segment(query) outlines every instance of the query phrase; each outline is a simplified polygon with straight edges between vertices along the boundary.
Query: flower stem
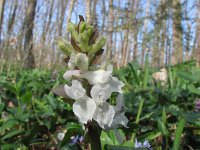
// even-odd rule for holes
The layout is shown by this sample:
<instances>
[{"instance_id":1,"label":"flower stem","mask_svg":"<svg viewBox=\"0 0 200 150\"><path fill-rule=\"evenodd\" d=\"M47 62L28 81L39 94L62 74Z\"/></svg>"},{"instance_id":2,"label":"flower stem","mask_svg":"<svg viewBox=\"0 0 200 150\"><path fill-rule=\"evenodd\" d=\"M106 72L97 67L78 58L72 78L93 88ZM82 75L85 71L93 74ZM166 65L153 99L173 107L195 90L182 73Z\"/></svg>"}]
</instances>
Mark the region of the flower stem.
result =
<instances>
[{"instance_id":1,"label":"flower stem","mask_svg":"<svg viewBox=\"0 0 200 150\"><path fill-rule=\"evenodd\" d=\"M140 119L140 117L142 110L144 102L144 100L143 98L140 102L137 114L136 120L136 124L138 124Z\"/></svg>"}]
</instances>

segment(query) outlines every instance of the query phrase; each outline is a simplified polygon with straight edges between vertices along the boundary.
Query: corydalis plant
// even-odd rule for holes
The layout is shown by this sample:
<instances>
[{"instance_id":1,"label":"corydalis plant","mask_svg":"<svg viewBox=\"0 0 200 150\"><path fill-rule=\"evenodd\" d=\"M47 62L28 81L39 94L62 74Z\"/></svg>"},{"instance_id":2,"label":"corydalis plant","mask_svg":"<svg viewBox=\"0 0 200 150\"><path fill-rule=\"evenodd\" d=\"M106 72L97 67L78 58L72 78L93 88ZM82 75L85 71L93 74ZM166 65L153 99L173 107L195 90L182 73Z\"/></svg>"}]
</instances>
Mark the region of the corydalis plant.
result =
<instances>
[{"instance_id":1,"label":"corydalis plant","mask_svg":"<svg viewBox=\"0 0 200 150\"><path fill-rule=\"evenodd\" d=\"M79 24L77 25L70 23L68 28L71 35L71 42L66 42L61 39L58 43L60 47L67 56L65 60L67 62L69 70L65 72L63 76L65 80L67 80L69 84L64 84L64 90L69 98L74 100L73 104L73 111L76 116L81 124L85 125L86 130L92 130L91 127L98 123L98 126L105 130L114 129L123 126L127 127L128 120L124 114L124 107L122 87L125 85L117 78L112 76L112 71L113 67L109 64L102 63L100 67L96 66L97 61L103 53L104 50L102 49L106 42L106 39L103 37L99 37L97 28L89 25L84 21L83 17L79 16L80 20ZM116 99L116 106L111 105L108 101L111 96L113 92L119 93Z\"/></svg>"}]
</instances>

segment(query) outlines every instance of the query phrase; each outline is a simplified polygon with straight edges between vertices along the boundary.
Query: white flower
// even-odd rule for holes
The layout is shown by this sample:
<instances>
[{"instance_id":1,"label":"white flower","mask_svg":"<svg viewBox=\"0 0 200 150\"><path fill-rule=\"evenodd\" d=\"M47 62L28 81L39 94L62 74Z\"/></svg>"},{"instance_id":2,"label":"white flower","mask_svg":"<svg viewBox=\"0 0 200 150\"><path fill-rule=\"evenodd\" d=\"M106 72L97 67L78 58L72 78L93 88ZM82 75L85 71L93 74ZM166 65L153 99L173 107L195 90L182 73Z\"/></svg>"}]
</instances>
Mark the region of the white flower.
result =
<instances>
[{"instance_id":1,"label":"white flower","mask_svg":"<svg viewBox=\"0 0 200 150\"><path fill-rule=\"evenodd\" d=\"M117 105L113 106L106 102L107 98L108 100L111 95L113 91L114 92L122 93L122 88L125 84L118 79L119 78L113 77L112 76L112 66L110 65L111 66L107 66L107 70L103 70L91 71L80 72L80 70L70 70L68 71L63 75L66 80L68 80L72 78L72 76L87 79L89 83L93 86L90 92L91 98L86 95L86 91L82 86L81 82L77 80L73 80L72 82L72 86L65 85L65 90L68 96L73 99L77 101L73 104L73 110L74 114L78 117L79 121L83 124L85 124L90 120L94 119L98 123L101 128L106 129L117 128L121 126L123 126L127 127L128 119L125 117L124 112L124 106L123 97L119 95L117 99ZM73 69L73 62L77 62L75 61L77 60L73 61L74 55L71 55L71 65Z\"/></svg>"},{"instance_id":2,"label":"white flower","mask_svg":"<svg viewBox=\"0 0 200 150\"><path fill-rule=\"evenodd\" d=\"M58 133L58 135L57 135L59 140L62 141L65 135L65 133Z\"/></svg>"},{"instance_id":3,"label":"white flower","mask_svg":"<svg viewBox=\"0 0 200 150\"><path fill-rule=\"evenodd\" d=\"M96 105L94 101L90 98L86 96L81 99L77 101L73 104L73 111L76 116L77 116L80 123L87 124L87 123L90 119L92 121L93 116L96 109Z\"/></svg>"},{"instance_id":4,"label":"white flower","mask_svg":"<svg viewBox=\"0 0 200 150\"><path fill-rule=\"evenodd\" d=\"M116 128L120 126L127 126L128 120L124 115L124 107L123 98L120 94L117 99L117 106L114 107L105 101L111 96L111 93L116 90L113 89L117 89L119 88L114 88L111 86L104 85L106 86L104 87L110 87L108 88L103 88L99 83L98 85L94 85L92 89L91 90L91 94L92 98L96 103L97 106L94 115L93 119L97 121L101 128L106 129Z\"/></svg>"},{"instance_id":5,"label":"white flower","mask_svg":"<svg viewBox=\"0 0 200 150\"><path fill-rule=\"evenodd\" d=\"M72 53L70 57L70 59L68 63L68 67L73 70L75 67L76 65L82 72L83 70L83 72L88 70L88 59L87 55L82 53L77 53L79 54Z\"/></svg>"},{"instance_id":6,"label":"white flower","mask_svg":"<svg viewBox=\"0 0 200 150\"><path fill-rule=\"evenodd\" d=\"M90 98L87 95L86 97L86 92L84 88L82 87L81 82L77 80L73 80L72 82L72 86L70 87L67 85L64 86L65 91L69 97L76 100L73 105L73 110L74 114L78 117L78 119L81 123L85 124L90 120L92 120L93 115L96 109L96 105L94 101Z\"/></svg>"}]
</instances>

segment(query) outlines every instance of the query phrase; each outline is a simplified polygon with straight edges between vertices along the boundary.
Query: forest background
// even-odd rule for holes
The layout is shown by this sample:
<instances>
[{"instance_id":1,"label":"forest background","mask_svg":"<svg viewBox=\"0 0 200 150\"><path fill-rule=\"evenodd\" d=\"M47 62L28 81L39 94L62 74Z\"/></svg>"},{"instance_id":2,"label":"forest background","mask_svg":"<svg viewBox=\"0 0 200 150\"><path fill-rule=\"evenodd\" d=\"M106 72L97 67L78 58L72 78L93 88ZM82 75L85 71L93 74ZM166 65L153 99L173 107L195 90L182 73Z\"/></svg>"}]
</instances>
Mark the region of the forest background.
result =
<instances>
[{"instance_id":1,"label":"forest background","mask_svg":"<svg viewBox=\"0 0 200 150\"><path fill-rule=\"evenodd\" d=\"M67 29L69 22L78 23L78 15L83 15L86 20L93 25L95 24L98 26L100 34L107 38L107 42L104 55L114 63L116 67L124 66L133 61L143 65L145 56L148 53L149 60L152 67L162 67L179 63L194 59L197 59L197 66L200 62L200 0L111 0L26 0L0 0L0 58L1 69L14 67L19 68L43 68L54 69L62 66L64 56L57 45L57 41L62 38L69 41L69 35Z\"/></svg>"}]
</instances>

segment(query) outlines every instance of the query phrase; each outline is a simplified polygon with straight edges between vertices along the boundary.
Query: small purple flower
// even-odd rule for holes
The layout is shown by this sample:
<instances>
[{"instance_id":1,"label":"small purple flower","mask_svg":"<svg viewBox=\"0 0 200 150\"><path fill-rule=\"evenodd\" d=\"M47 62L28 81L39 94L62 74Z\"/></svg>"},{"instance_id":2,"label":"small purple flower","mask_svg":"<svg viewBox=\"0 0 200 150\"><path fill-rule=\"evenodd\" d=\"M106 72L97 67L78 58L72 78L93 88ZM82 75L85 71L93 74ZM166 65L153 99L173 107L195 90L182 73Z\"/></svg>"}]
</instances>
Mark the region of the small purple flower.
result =
<instances>
[{"instance_id":1,"label":"small purple flower","mask_svg":"<svg viewBox=\"0 0 200 150\"><path fill-rule=\"evenodd\" d=\"M78 143L82 143L83 141L83 136L82 136L76 135L78 136L72 136L71 139L71 144L74 145Z\"/></svg>"},{"instance_id":2,"label":"small purple flower","mask_svg":"<svg viewBox=\"0 0 200 150\"><path fill-rule=\"evenodd\" d=\"M147 148L151 150L152 150L151 146L148 141L149 140L146 140L142 143L137 141L137 139L135 139L135 148Z\"/></svg>"},{"instance_id":3,"label":"small purple flower","mask_svg":"<svg viewBox=\"0 0 200 150\"><path fill-rule=\"evenodd\" d=\"M195 110L196 112L200 111L200 99L197 99L195 103Z\"/></svg>"},{"instance_id":4,"label":"small purple flower","mask_svg":"<svg viewBox=\"0 0 200 150\"><path fill-rule=\"evenodd\" d=\"M137 141L137 139L135 139L135 148L141 148L142 147L142 143Z\"/></svg>"}]
</instances>

